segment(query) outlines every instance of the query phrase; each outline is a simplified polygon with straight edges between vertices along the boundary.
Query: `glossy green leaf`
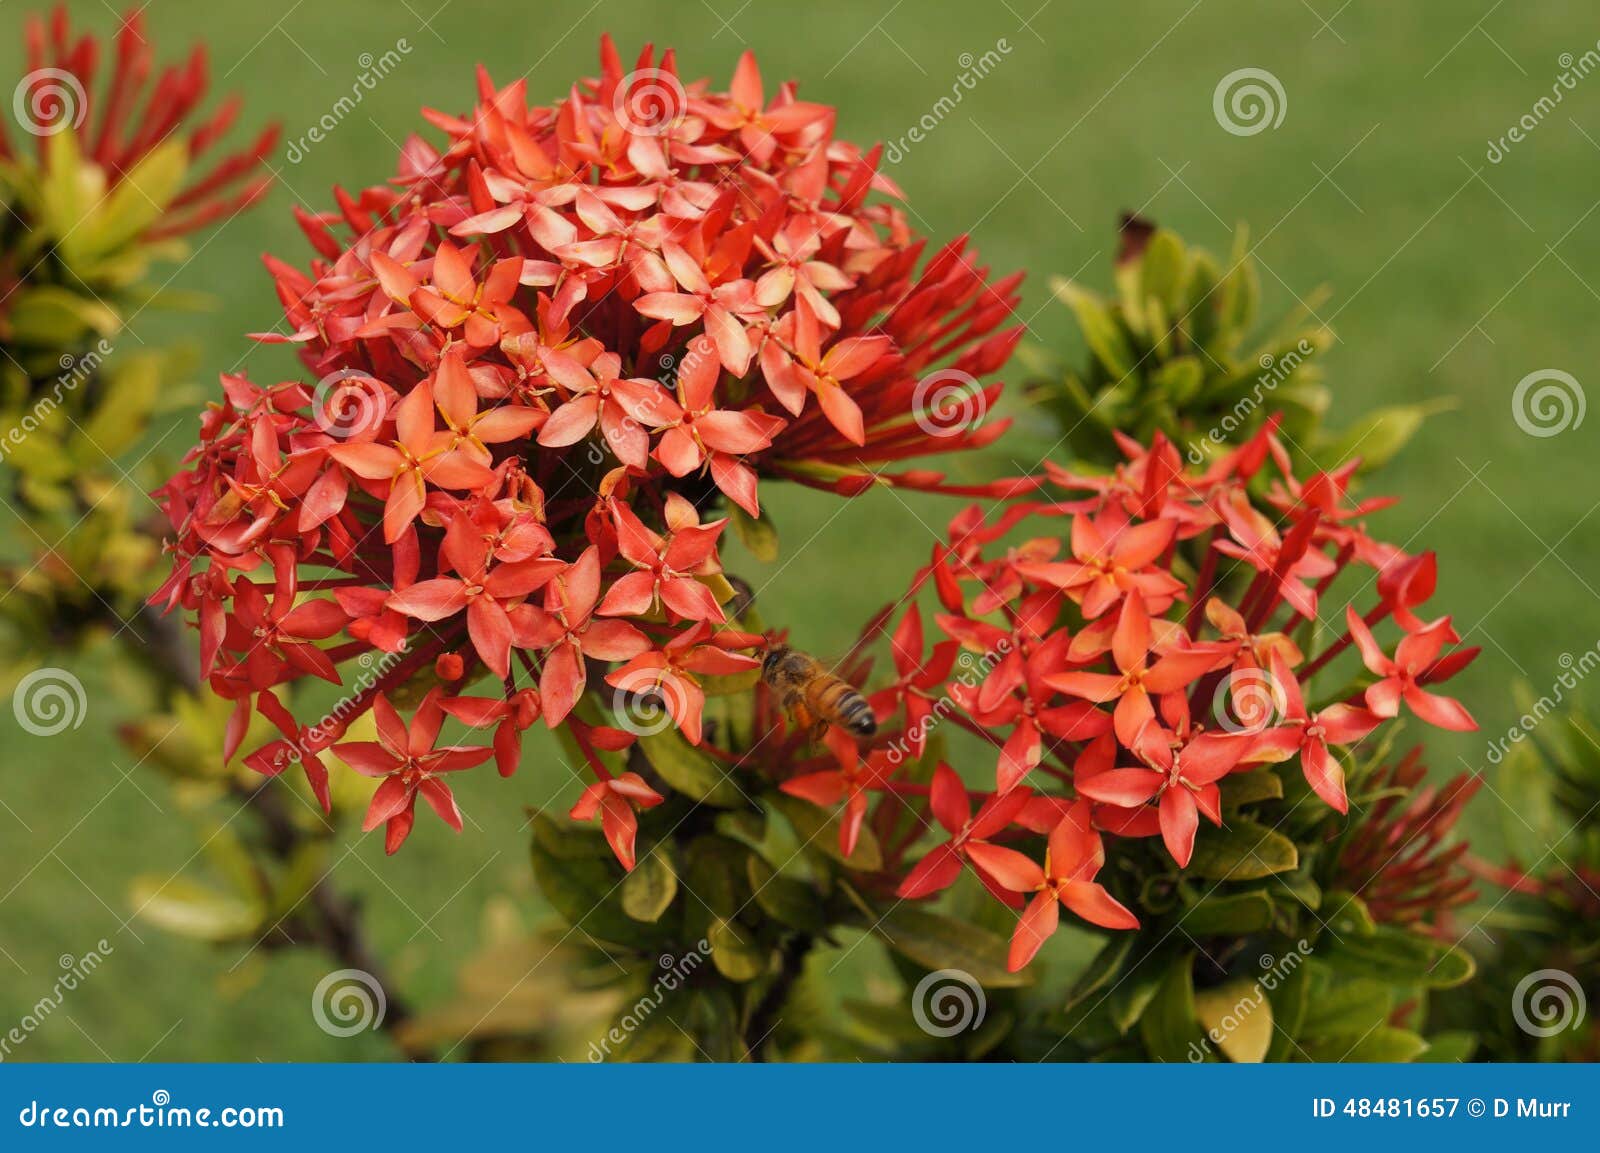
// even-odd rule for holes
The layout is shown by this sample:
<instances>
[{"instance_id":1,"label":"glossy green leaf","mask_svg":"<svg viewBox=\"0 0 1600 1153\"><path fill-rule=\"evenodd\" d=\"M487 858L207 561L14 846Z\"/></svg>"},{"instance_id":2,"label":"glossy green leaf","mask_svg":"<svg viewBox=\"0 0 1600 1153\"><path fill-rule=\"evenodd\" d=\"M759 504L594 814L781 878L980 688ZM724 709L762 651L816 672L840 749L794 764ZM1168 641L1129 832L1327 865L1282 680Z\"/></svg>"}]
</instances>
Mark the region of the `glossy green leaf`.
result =
<instances>
[{"instance_id":1,"label":"glossy green leaf","mask_svg":"<svg viewBox=\"0 0 1600 1153\"><path fill-rule=\"evenodd\" d=\"M624 912L635 920L643 922L657 922L670 906L678 891L678 879L671 864L662 849L658 848L639 856L634 869L627 876L621 885L621 904Z\"/></svg>"},{"instance_id":2,"label":"glossy green leaf","mask_svg":"<svg viewBox=\"0 0 1600 1153\"><path fill-rule=\"evenodd\" d=\"M876 872L882 868L882 852L876 837L870 827L862 827L853 853L847 859L841 852L839 838L840 819L799 798L780 794L770 797L769 803L781 813L793 827L803 846L863 872Z\"/></svg>"},{"instance_id":3,"label":"glossy green leaf","mask_svg":"<svg viewBox=\"0 0 1600 1153\"><path fill-rule=\"evenodd\" d=\"M687 742L675 727L639 737L638 746L657 773L678 793L713 806L731 808L745 804L745 799L730 773L720 764L703 751Z\"/></svg>"},{"instance_id":4,"label":"glossy green leaf","mask_svg":"<svg viewBox=\"0 0 1600 1153\"><path fill-rule=\"evenodd\" d=\"M242 940L254 936L262 926L265 911L259 904L182 877L143 875L133 878L130 897L135 915L166 930L185 937L214 942Z\"/></svg>"},{"instance_id":5,"label":"glossy green leaf","mask_svg":"<svg viewBox=\"0 0 1600 1153\"><path fill-rule=\"evenodd\" d=\"M1026 972L1012 973L1006 967L1008 944L1004 938L963 921L903 903L893 907L880 918L871 930L894 950L927 970L951 969L963 971L987 988L1015 987L1029 984L1032 978Z\"/></svg>"},{"instance_id":6,"label":"glossy green leaf","mask_svg":"<svg viewBox=\"0 0 1600 1153\"><path fill-rule=\"evenodd\" d=\"M1056 277L1051 283L1053 293L1072 310L1087 344L1112 380L1122 380L1134 371L1135 360L1132 350L1110 310L1101 298L1068 280Z\"/></svg>"},{"instance_id":7,"label":"glossy green leaf","mask_svg":"<svg viewBox=\"0 0 1600 1153\"><path fill-rule=\"evenodd\" d=\"M1266 994L1254 980L1242 978L1193 993L1196 1017L1212 1045L1233 1063L1259 1063L1265 1060L1273 1035L1272 1005Z\"/></svg>"},{"instance_id":8,"label":"glossy green leaf","mask_svg":"<svg viewBox=\"0 0 1600 1153\"><path fill-rule=\"evenodd\" d=\"M1193 875L1214 880L1245 881L1294 870L1299 864L1298 852L1294 843L1280 833L1249 820L1234 817L1222 828L1202 827L1188 871Z\"/></svg>"},{"instance_id":9,"label":"glossy green leaf","mask_svg":"<svg viewBox=\"0 0 1600 1153\"><path fill-rule=\"evenodd\" d=\"M1323 950L1328 963L1392 982L1446 989L1471 979L1476 967L1470 955L1460 948L1407 930L1379 925L1371 936L1363 937L1350 936L1325 942Z\"/></svg>"},{"instance_id":10,"label":"glossy green leaf","mask_svg":"<svg viewBox=\"0 0 1600 1153\"><path fill-rule=\"evenodd\" d=\"M736 504L729 502L726 508L740 541L755 559L763 563L774 563L780 555L780 544L777 530L766 509L758 519L752 517Z\"/></svg>"},{"instance_id":11,"label":"glossy green leaf","mask_svg":"<svg viewBox=\"0 0 1600 1153\"><path fill-rule=\"evenodd\" d=\"M712 959L717 970L730 980L738 982L749 982L765 972L769 963L769 953L756 939L754 930L737 922L718 918L712 922L707 934L712 950Z\"/></svg>"},{"instance_id":12,"label":"glossy green leaf","mask_svg":"<svg viewBox=\"0 0 1600 1153\"><path fill-rule=\"evenodd\" d=\"M1244 936L1265 930L1271 925L1274 908L1272 898L1263 890L1227 894L1211 892L1182 914L1179 924L1183 931L1193 937L1214 935L1225 936Z\"/></svg>"},{"instance_id":13,"label":"glossy green leaf","mask_svg":"<svg viewBox=\"0 0 1600 1153\"><path fill-rule=\"evenodd\" d=\"M1162 974L1159 987L1138 1021L1139 1033L1150 1059L1172 1062L1189 1061L1196 1050L1203 1051L1204 1038L1196 1013L1192 973L1193 954L1184 951L1170 962Z\"/></svg>"}]
</instances>

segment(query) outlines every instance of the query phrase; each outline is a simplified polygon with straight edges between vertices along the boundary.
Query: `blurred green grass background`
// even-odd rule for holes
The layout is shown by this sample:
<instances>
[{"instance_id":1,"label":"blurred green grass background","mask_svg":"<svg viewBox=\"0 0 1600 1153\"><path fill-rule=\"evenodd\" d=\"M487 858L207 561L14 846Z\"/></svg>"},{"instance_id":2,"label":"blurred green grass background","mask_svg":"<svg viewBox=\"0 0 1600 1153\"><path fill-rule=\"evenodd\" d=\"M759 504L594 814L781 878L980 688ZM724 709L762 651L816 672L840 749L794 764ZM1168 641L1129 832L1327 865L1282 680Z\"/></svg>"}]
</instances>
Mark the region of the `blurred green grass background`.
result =
<instances>
[{"instance_id":1,"label":"blurred green grass background","mask_svg":"<svg viewBox=\"0 0 1600 1153\"><path fill-rule=\"evenodd\" d=\"M1511 390L1530 371L1559 367L1584 379L1600 353L1600 180L1600 79L1588 78L1497 166L1484 153L1600 34L1592 4L1552 2L1502 7L1487 0L1253 2L1155 0L1133 3L823 0L803 6L764 0L538 2L338 0L269 5L154 0L145 16L165 57L207 39L216 87L246 95L245 126L281 119L280 183L263 206L200 238L171 286L216 294L220 310L195 317L140 315L134 327L144 341L194 340L208 391L220 371L247 370L260 381L293 374L289 358L243 339L281 318L259 254L308 259L289 207L325 208L335 180L353 189L386 178L421 106L466 111L478 61L502 84L525 72L533 99L550 100L595 67L598 36L609 29L629 59L644 40L678 48L681 72L725 83L740 51L755 49L769 86L797 77L803 96L837 105L842 137L896 141L949 91L966 62L1004 42L1011 50L944 121L892 167L918 226L938 240L968 230L995 270L1028 269L1022 312L1031 341L1076 362L1082 347L1045 283L1056 272L1107 287L1117 213L1134 208L1221 252L1236 222L1251 222L1269 317L1328 282L1336 293L1319 312L1340 338L1326 359L1338 426L1375 404L1455 398L1375 487L1404 498L1375 523L1388 539L1440 553L1439 597L1484 657L1456 683L1486 732L1427 735L1436 771L1483 768L1488 736L1512 722L1514 680L1547 690L1569 654L1599 641L1594 421L1547 440L1525 435L1511 419ZM198 841L155 774L136 770L108 733L119 719L99 661L73 664L91 694L88 722L56 738L31 737L0 714L0 1031L12 1026L55 981L58 956L112 943L107 964L8 1059L379 1059L391 1052L380 1038L330 1039L315 1026L306 1003L327 959L207 949L127 919L129 876L186 869ZM504 893L532 912L522 808L568 802L574 788L552 742L536 741L512 782L479 772L461 790L471 824L460 838L427 821L393 862L372 837L351 846L334 879L363 898L373 938L413 1002L428 1005L449 992L455 962L476 943L483 900ZM779 566L729 558L759 589L768 620L790 623L803 647L836 654L922 559L957 503L880 492L853 502L777 488L765 493L787 550ZM1222 76L1244 66L1271 70L1288 93L1283 125L1250 138L1226 134L1213 118L1212 93ZM290 164L285 150L351 89L367 52L380 57L403 37L412 49L333 133ZM985 457L949 463L960 478L1033 467L1055 436L1024 420ZM1483 794L1471 827L1491 847L1517 832L1516 798ZM22 1L0 6L0 76L20 76ZM117 18L102 0L73 0L73 22L109 33ZM176 457L194 427L186 417L157 451ZM7 552L25 539L3 512Z\"/></svg>"}]
</instances>

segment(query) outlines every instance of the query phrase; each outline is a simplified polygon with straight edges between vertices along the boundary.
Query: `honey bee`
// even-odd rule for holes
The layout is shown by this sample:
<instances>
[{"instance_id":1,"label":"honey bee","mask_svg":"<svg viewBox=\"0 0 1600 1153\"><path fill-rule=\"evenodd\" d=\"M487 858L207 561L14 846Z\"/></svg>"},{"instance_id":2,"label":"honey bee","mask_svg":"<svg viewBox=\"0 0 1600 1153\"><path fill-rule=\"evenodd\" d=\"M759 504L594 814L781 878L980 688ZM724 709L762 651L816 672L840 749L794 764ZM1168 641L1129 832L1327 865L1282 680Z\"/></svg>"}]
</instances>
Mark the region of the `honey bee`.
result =
<instances>
[{"instance_id":1,"label":"honey bee","mask_svg":"<svg viewBox=\"0 0 1600 1153\"><path fill-rule=\"evenodd\" d=\"M850 683L829 672L814 656L786 647L776 647L769 650L763 662L762 677L797 727L819 734L830 722L859 737L870 737L876 732L877 724L870 705Z\"/></svg>"}]
</instances>

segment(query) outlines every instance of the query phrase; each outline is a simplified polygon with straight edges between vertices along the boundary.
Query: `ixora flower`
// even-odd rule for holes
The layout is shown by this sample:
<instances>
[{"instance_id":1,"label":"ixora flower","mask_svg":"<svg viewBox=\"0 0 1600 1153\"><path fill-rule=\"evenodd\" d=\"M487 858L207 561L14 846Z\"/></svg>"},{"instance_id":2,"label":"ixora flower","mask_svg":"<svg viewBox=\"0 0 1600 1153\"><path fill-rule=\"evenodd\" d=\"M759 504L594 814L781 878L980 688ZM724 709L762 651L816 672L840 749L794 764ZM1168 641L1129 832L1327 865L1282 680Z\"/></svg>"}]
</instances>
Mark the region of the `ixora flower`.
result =
<instances>
[{"instance_id":1,"label":"ixora flower","mask_svg":"<svg viewBox=\"0 0 1600 1153\"><path fill-rule=\"evenodd\" d=\"M768 96L752 56L742 57L729 92L678 80L673 57L645 50L630 73L605 39L600 72L552 106L528 106L524 80L497 89L482 72L470 114L425 113L442 142L408 138L391 182L336 196L338 211L298 217L318 256L306 272L269 257L288 327L258 339L292 345L316 380L262 386L228 375L182 471L159 491L174 529L172 574L153 600L198 616L203 671L214 691L238 703L225 750L232 757L257 711L283 735L246 761L274 772L298 761L326 798L324 751L373 705L437 692L428 709L492 732L500 772L514 770L521 734L539 718L571 735L599 781L579 810L602 820L624 862L632 863L632 809L650 800L602 762L634 741L615 704L643 689L660 697L682 734L699 741L706 678L751 674L759 638L734 630L717 546L730 520L755 533L761 479L779 477L850 496L877 483L937 490L941 473L882 471L898 460L988 444L1005 422L927 433L917 411L920 378L933 370L984 378L1007 360L1021 328L1006 328L1020 276L991 283L961 237L928 256L871 152L834 138L834 110L799 100L788 83ZM371 668L328 731L300 732L284 693L307 677L345 683L338 666L360 659ZM417 792L450 820L443 783L399 766L378 813L398 845ZM952 488L955 492L1003 496L1018 482ZM402 757L398 729L384 758L367 757L361 772ZM982 407L997 396L998 384L975 386Z\"/></svg>"},{"instance_id":2,"label":"ixora flower","mask_svg":"<svg viewBox=\"0 0 1600 1153\"><path fill-rule=\"evenodd\" d=\"M991 522L977 506L956 516L911 591L931 583L942 607L929 630L915 601L892 630L880 619L873 627L890 638L896 680L871 698L881 723L878 748L830 747L836 765L808 765L782 789L830 808L843 805L840 849L848 856L863 826L886 830L900 850L925 841L894 832L907 804L923 810L931 848L896 853L883 866L903 899L930 898L970 867L990 892L1013 906L1028 898L1009 958L1013 970L1026 964L1057 925L1061 906L1099 927L1132 929L1138 921L1098 877L1111 842L1158 837L1174 870L1189 867L1202 821L1221 825L1227 778L1298 760L1309 789L1307 800L1347 811L1343 757L1405 708L1425 722L1454 730L1474 727L1463 706L1429 689L1467 666L1477 649L1445 649L1458 641L1447 616L1425 621L1415 613L1434 591L1435 562L1372 538L1345 495L1352 468L1298 482L1272 422L1248 442L1197 472L1159 433L1148 447L1123 438L1124 463L1107 476L1047 467L1064 500L1016 500ZM971 792L942 762L923 785L898 772L930 720L955 725L992 747L991 788ZM1356 652L1331 680L1316 675L1352 646ZM1400 634L1392 649L1373 632L1391 621ZM1023 851L1044 837L1042 860Z\"/></svg>"}]
</instances>

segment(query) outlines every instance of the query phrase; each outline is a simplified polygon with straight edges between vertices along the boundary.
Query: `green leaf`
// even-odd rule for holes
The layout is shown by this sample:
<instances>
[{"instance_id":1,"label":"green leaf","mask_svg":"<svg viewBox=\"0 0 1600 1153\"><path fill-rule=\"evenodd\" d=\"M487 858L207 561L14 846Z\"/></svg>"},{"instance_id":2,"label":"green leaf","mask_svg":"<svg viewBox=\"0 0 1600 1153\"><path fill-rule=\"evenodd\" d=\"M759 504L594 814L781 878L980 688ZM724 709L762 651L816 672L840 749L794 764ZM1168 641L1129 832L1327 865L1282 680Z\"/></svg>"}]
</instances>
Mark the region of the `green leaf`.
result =
<instances>
[{"instance_id":1,"label":"green leaf","mask_svg":"<svg viewBox=\"0 0 1600 1153\"><path fill-rule=\"evenodd\" d=\"M19 344L58 348L75 346L91 333L110 336L120 328L122 320L115 310L98 301L58 285L43 285L17 292L9 303L9 338Z\"/></svg>"},{"instance_id":2,"label":"green leaf","mask_svg":"<svg viewBox=\"0 0 1600 1153\"><path fill-rule=\"evenodd\" d=\"M250 938L258 931L264 918L264 910L259 904L182 877L168 878L141 874L131 882L131 898L136 916L178 935L211 942L223 942Z\"/></svg>"},{"instance_id":3,"label":"green leaf","mask_svg":"<svg viewBox=\"0 0 1600 1153\"><path fill-rule=\"evenodd\" d=\"M1118 325L1111 311L1100 297L1063 278L1056 278L1050 283L1054 294L1073 311L1087 344L1113 381L1123 380L1134 371L1135 359L1124 334Z\"/></svg>"},{"instance_id":4,"label":"green leaf","mask_svg":"<svg viewBox=\"0 0 1600 1153\"><path fill-rule=\"evenodd\" d=\"M744 797L731 775L717 762L698 748L689 744L676 728L667 728L659 732L639 737L638 745L651 766L678 793L713 806L727 808L737 807L744 803Z\"/></svg>"},{"instance_id":5,"label":"green leaf","mask_svg":"<svg viewBox=\"0 0 1600 1153\"><path fill-rule=\"evenodd\" d=\"M62 237L59 246L65 261L85 272L84 264L134 241L161 216L178 192L188 166L188 144L180 139L172 139L147 153L124 176L81 225Z\"/></svg>"},{"instance_id":6,"label":"green leaf","mask_svg":"<svg viewBox=\"0 0 1600 1153\"><path fill-rule=\"evenodd\" d=\"M1273 1062L1282 1062L1303 1057L1297 1050L1295 1038L1299 1037L1309 1005L1311 986L1311 968L1301 956L1285 976L1280 976L1291 955L1298 957L1298 953L1286 953L1273 970L1263 976L1262 983L1272 1002L1276 1029L1266 1060Z\"/></svg>"},{"instance_id":7,"label":"green leaf","mask_svg":"<svg viewBox=\"0 0 1600 1153\"><path fill-rule=\"evenodd\" d=\"M1272 1005L1266 995L1254 980L1242 978L1194 994L1194 1004L1197 1021L1206 1031L1208 1039L1233 1063L1260 1063L1266 1058L1273 1036Z\"/></svg>"},{"instance_id":8,"label":"green leaf","mask_svg":"<svg viewBox=\"0 0 1600 1153\"><path fill-rule=\"evenodd\" d=\"M768 800L791 824L804 847L817 851L853 869L870 873L882 869L882 853L877 839L870 827L862 827L853 853L847 858L841 852L839 838L840 815L830 815L805 800L783 794L772 795Z\"/></svg>"},{"instance_id":9,"label":"green leaf","mask_svg":"<svg viewBox=\"0 0 1600 1153\"><path fill-rule=\"evenodd\" d=\"M897 952L927 970L953 969L965 972L980 984L991 989L1028 985L1032 980L1025 972L1013 973L1006 969L1008 945L1003 938L968 923L907 904L898 904L882 916L871 930Z\"/></svg>"},{"instance_id":10,"label":"green leaf","mask_svg":"<svg viewBox=\"0 0 1600 1153\"><path fill-rule=\"evenodd\" d=\"M1305 1054L1311 1061L1327 1063L1406 1063L1414 1060L1426 1051L1427 1045L1423 1038L1412 1032L1395 1028L1383 1027L1366 1034L1342 1034L1314 1038L1302 1043Z\"/></svg>"},{"instance_id":11,"label":"green leaf","mask_svg":"<svg viewBox=\"0 0 1600 1153\"><path fill-rule=\"evenodd\" d=\"M1259 296L1259 277L1250 254L1248 229L1241 225L1236 232L1230 260L1230 272L1223 280L1218 294L1221 328L1241 335L1254 324Z\"/></svg>"},{"instance_id":12,"label":"green leaf","mask_svg":"<svg viewBox=\"0 0 1600 1153\"><path fill-rule=\"evenodd\" d=\"M1391 982L1441 988L1453 987L1470 979L1476 968L1471 956L1461 949L1407 930L1379 925L1371 936L1337 938L1323 945L1324 958L1331 964Z\"/></svg>"},{"instance_id":13,"label":"green leaf","mask_svg":"<svg viewBox=\"0 0 1600 1153\"><path fill-rule=\"evenodd\" d=\"M115 457L131 446L143 432L157 403L162 384L159 361L151 356L131 356L117 362L107 371L101 399L92 413L71 438L69 452L82 467L99 467L107 456Z\"/></svg>"},{"instance_id":14,"label":"green leaf","mask_svg":"<svg viewBox=\"0 0 1600 1153\"><path fill-rule=\"evenodd\" d=\"M1117 933L1097 952L1087 968L1079 977L1068 994L1064 1009L1069 1011L1084 1003L1093 996L1114 983L1132 949L1135 935L1130 933Z\"/></svg>"},{"instance_id":15,"label":"green leaf","mask_svg":"<svg viewBox=\"0 0 1600 1153\"><path fill-rule=\"evenodd\" d=\"M531 850L535 879L549 904L573 927L603 940L643 947L660 937L652 929L629 917L622 911L619 895L620 867L614 859L579 855L559 855L550 849L550 844L560 844L564 851L573 851L575 842L547 817L535 817Z\"/></svg>"},{"instance_id":16,"label":"green leaf","mask_svg":"<svg viewBox=\"0 0 1600 1153\"><path fill-rule=\"evenodd\" d=\"M1327 893L1324 902L1328 910L1325 919L1330 930L1340 937L1370 937L1377 931L1377 924L1363 900L1354 894L1344 890L1335 890Z\"/></svg>"},{"instance_id":17,"label":"green leaf","mask_svg":"<svg viewBox=\"0 0 1600 1153\"><path fill-rule=\"evenodd\" d=\"M1210 893L1182 915L1178 923L1183 931L1193 936L1244 936L1265 930L1271 925L1274 908L1270 895L1260 889L1247 892L1228 894Z\"/></svg>"},{"instance_id":18,"label":"green leaf","mask_svg":"<svg viewBox=\"0 0 1600 1153\"><path fill-rule=\"evenodd\" d=\"M753 518L736 504L730 502L726 508L740 541L756 560L770 564L778 559L780 552L778 533L767 511L763 509L760 518Z\"/></svg>"},{"instance_id":19,"label":"green leaf","mask_svg":"<svg viewBox=\"0 0 1600 1153\"><path fill-rule=\"evenodd\" d=\"M1198 838L1189 868L1192 875L1213 880L1245 881L1294 870L1298 865L1298 852L1294 843L1285 836L1252 821L1235 817L1221 829L1205 828Z\"/></svg>"},{"instance_id":20,"label":"green leaf","mask_svg":"<svg viewBox=\"0 0 1600 1153\"><path fill-rule=\"evenodd\" d=\"M754 930L733 921L717 918L712 923L706 936L712 948L712 960L719 972L731 981L746 982L753 980L766 971L769 963L769 954L756 939Z\"/></svg>"},{"instance_id":21,"label":"green leaf","mask_svg":"<svg viewBox=\"0 0 1600 1153\"><path fill-rule=\"evenodd\" d=\"M1147 242L1142 261L1142 287L1145 294L1160 300L1170 314L1179 309L1179 293L1184 279L1185 265L1185 246L1175 233L1167 229L1156 229Z\"/></svg>"},{"instance_id":22,"label":"green leaf","mask_svg":"<svg viewBox=\"0 0 1600 1153\"><path fill-rule=\"evenodd\" d=\"M1179 356L1165 362L1151 374L1151 381L1172 409L1180 409L1192 401L1199 391L1204 379L1204 369L1199 359L1191 356Z\"/></svg>"},{"instance_id":23,"label":"green leaf","mask_svg":"<svg viewBox=\"0 0 1600 1153\"><path fill-rule=\"evenodd\" d=\"M1249 772L1228 774L1220 783L1223 808L1234 808L1247 804L1274 799L1281 799L1284 795L1282 779L1269 768Z\"/></svg>"},{"instance_id":24,"label":"green leaf","mask_svg":"<svg viewBox=\"0 0 1600 1153\"><path fill-rule=\"evenodd\" d=\"M1301 1030L1305 1036L1333 1035L1359 1035L1386 1022L1393 1007L1391 987L1383 982L1368 978L1342 979L1323 989L1309 1002Z\"/></svg>"},{"instance_id":25,"label":"green leaf","mask_svg":"<svg viewBox=\"0 0 1600 1153\"><path fill-rule=\"evenodd\" d=\"M753 853L746 863L754 899L761 909L779 923L814 936L824 935L828 927L823 907L815 892L806 884L779 874L764 860Z\"/></svg>"},{"instance_id":26,"label":"green leaf","mask_svg":"<svg viewBox=\"0 0 1600 1153\"><path fill-rule=\"evenodd\" d=\"M1478 1046L1478 1038L1475 1033L1464 1031L1449 1031L1436 1034L1428 1038L1428 1049L1416 1059L1421 1062L1434 1063L1463 1063L1471 1060Z\"/></svg>"},{"instance_id":27,"label":"green leaf","mask_svg":"<svg viewBox=\"0 0 1600 1153\"><path fill-rule=\"evenodd\" d=\"M1340 434L1327 447L1319 448L1315 455L1330 467L1335 467L1354 456L1361 458L1360 473L1370 472L1388 463L1414 436L1429 413L1435 410L1430 406L1406 405L1381 408L1368 414Z\"/></svg>"},{"instance_id":28,"label":"green leaf","mask_svg":"<svg viewBox=\"0 0 1600 1153\"><path fill-rule=\"evenodd\" d=\"M1192 953L1185 952L1178 955L1166 968L1155 996L1139 1018L1140 1036L1151 1059L1173 1062L1188 1061L1194 1050L1201 1047L1204 1038L1197 1019L1192 978Z\"/></svg>"},{"instance_id":29,"label":"green leaf","mask_svg":"<svg viewBox=\"0 0 1600 1153\"><path fill-rule=\"evenodd\" d=\"M628 874L621 887L621 904L624 912L634 920L652 923L658 921L674 900L678 889L677 876L664 851L658 848L638 858L634 869Z\"/></svg>"}]
</instances>

